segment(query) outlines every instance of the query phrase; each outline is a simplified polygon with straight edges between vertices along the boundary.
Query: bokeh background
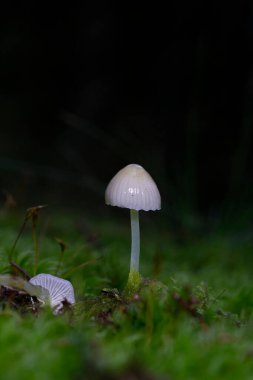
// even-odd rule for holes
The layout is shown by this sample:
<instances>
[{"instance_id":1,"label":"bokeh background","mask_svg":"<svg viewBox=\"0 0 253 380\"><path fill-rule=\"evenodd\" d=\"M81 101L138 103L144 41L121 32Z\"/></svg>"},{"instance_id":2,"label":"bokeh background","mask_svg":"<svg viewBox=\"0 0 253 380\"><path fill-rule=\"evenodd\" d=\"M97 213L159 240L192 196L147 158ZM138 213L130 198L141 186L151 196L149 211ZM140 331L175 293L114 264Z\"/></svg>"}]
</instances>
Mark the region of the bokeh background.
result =
<instances>
[{"instance_id":1,"label":"bokeh background","mask_svg":"<svg viewBox=\"0 0 253 380\"><path fill-rule=\"evenodd\" d=\"M251 1L242 1L238 3L189 1L170 1L167 9L152 5L113 5L97 2L49 6L36 2L5 5L1 12L0 67L0 185L2 191L2 202L6 202L6 194L10 193L21 208L37 204L49 204L54 208L80 208L85 211L104 212L104 190L111 177L121 168L130 163L138 163L144 166L156 180L162 195L164 216L178 224L185 214L210 219L252 210L253 189L252 170L253 159L252 148L253 99L252 90L253 9Z\"/></svg>"}]
</instances>

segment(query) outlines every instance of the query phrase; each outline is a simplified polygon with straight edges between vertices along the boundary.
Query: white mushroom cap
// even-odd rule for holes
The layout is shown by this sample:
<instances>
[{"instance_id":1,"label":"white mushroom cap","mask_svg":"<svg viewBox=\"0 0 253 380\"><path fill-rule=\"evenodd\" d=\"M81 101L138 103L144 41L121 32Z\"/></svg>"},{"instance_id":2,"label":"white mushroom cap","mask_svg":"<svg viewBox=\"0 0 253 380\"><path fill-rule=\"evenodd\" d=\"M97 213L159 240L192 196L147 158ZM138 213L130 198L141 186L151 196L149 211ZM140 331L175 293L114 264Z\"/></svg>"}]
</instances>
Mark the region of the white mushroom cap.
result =
<instances>
[{"instance_id":1,"label":"white mushroom cap","mask_svg":"<svg viewBox=\"0 0 253 380\"><path fill-rule=\"evenodd\" d=\"M55 310L55 314L59 313L63 306L63 302L66 301L71 305L75 303L74 289L71 283L67 280L48 274L41 273L33 277L29 281L30 284L41 287L49 292L49 298L50 306Z\"/></svg>"},{"instance_id":2,"label":"white mushroom cap","mask_svg":"<svg viewBox=\"0 0 253 380\"><path fill-rule=\"evenodd\" d=\"M161 199L159 191L154 181L147 171L142 166L135 164L130 164L119 171L112 179L108 185L105 194L105 201L107 205L117 206L119 207L133 209L138 211L143 210L147 211L152 210L157 210L161 209Z\"/></svg>"}]
</instances>

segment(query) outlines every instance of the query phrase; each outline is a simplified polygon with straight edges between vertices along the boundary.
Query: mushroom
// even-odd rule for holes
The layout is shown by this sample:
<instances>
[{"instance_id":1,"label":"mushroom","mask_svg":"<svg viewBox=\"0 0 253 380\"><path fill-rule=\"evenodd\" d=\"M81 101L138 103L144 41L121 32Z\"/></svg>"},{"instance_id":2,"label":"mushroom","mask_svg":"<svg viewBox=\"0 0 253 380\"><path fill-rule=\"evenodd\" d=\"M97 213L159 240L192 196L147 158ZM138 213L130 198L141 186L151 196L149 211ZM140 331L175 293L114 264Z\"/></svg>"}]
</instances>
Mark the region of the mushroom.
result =
<instances>
[{"instance_id":1,"label":"mushroom","mask_svg":"<svg viewBox=\"0 0 253 380\"><path fill-rule=\"evenodd\" d=\"M135 280L140 282L139 267L140 241L139 222L139 211L142 210L147 211L151 210L153 211L161 209L161 199L159 191L154 181L147 171L141 166L137 164L130 164L119 171L112 179L106 188L105 197L105 203L108 205L121 207L130 209L132 245L131 246L131 255L130 268L129 281Z\"/></svg>"},{"instance_id":2,"label":"mushroom","mask_svg":"<svg viewBox=\"0 0 253 380\"><path fill-rule=\"evenodd\" d=\"M75 302L74 290L72 284L67 280L54 276L50 274L46 274L42 273L35 276L30 279L29 283L33 285L41 288L47 290L49 297L49 302L52 309L55 315L61 314L64 308L64 305L72 306Z\"/></svg>"}]
</instances>

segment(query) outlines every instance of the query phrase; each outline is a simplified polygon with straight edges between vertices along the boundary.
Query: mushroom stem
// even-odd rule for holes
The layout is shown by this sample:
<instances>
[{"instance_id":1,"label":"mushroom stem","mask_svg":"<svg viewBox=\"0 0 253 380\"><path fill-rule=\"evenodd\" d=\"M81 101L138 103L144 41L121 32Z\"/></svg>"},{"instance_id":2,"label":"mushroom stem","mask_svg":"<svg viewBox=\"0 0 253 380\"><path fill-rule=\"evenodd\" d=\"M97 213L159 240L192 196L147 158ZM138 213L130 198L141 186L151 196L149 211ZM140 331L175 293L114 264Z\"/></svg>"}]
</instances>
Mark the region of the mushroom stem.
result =
<instances>
[{"instance_id":1,"label":"mushroom stem","mask_svg":"<svg viewBox=\"0 0 253 380\"><path fill-rule=\"evenodd\" d=\"M130 272L139 272L139 265L140 245L140 238L139 219L139 215L138 211L132 209L130 210L131 226L131 234L132 238L131 251Z\"/></svg>"}]
</instances>

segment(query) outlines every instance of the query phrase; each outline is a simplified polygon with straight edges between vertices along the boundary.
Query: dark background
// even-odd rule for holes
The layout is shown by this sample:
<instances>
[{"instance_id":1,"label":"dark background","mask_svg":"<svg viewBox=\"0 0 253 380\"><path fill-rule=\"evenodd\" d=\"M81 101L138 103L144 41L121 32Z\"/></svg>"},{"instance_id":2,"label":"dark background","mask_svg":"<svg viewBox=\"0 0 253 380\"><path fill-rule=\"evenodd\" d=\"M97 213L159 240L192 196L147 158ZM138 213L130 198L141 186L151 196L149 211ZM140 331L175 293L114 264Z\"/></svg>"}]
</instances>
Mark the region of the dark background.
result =
<instances>
[{"instance_id":1,"label":"dark background","mask_svg":"<svg viewBox=\"0 0 253 380\"><path fill-rule=\"evenodd\" d=\"M66 6L62 4L56 9L36 2L10 6L1 11L0 68L0 188L13 194L16 201L21 206L46 203L57 206L97 208L104 207L103 196L106 184L118 170L129 163L140 163L154 177L161 191L164 210L171 216L184 212L205 216L219 215L228 209L237 211L249 207L253 196L252 169L253 160L252 147L252 80L253 16L251 2L243 1L232 3L216 2L170 1L167 10L158 6L141 6L125 4L125 9L96 2L80 5L70 3Z\"/></svg>"}]
</instances>

